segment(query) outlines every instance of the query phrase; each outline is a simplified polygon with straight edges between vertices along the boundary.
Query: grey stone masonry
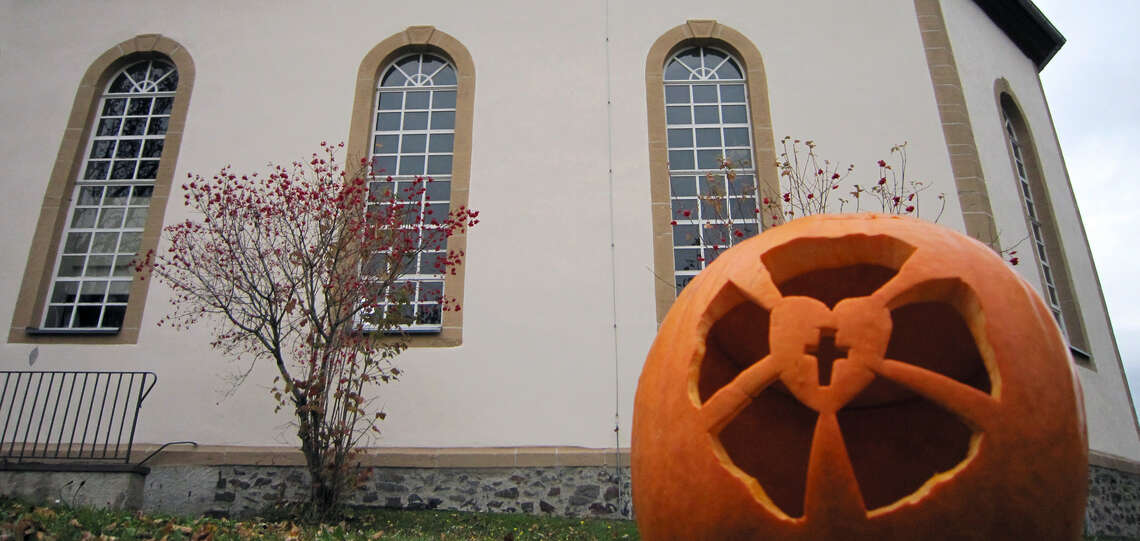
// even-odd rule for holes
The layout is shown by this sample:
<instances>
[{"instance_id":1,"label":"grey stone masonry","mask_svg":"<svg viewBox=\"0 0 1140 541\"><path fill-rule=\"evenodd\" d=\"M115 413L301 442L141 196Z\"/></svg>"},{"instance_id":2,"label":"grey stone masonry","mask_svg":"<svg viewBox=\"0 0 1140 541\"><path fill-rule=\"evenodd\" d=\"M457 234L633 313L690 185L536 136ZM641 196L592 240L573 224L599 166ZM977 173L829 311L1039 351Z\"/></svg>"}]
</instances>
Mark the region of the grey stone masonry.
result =
<instances>
[{"instance_id":1,"label":"grey stone masonry","mask_svg":"<svg viewBox=\"0 0 1140 541\"><path fill-rule=\"evenodd\" d=\"M1090 464L1089 493L1087 509L1085 533L1091 536L1136 539L1140 539L1140 474Z\"/></svg>"},{"instance_id":2,"label":"grey stone masonry","mask_svg":"<svg viewBox=\"0 0 1140 541\"><path fill-rule=\"evenodd\" d=\"M354 494L351 504L404 509L431 509L492 512L543 514L579 517L632 518L630 469L598 466L553 466L548 467L474 468L410 468L376 467L369 481ZM255 514L278 503L302 501L306 496L308 474L303 468L292 466L155 466L145 480L143 510L185 515L240 516Z\"/></svg>"},{"instance_id":3,"label":"grey stone masonry","mask_svg":"<svg viewBox=\"0 0 1140 541\"><path fill-rule=\"evenodd\" d=\"M486 512L515 512L580 517L633 518L629 469L599 466L551 466L547 467L456 468L376 467L367 483L353 496L352 504L405 509L435 509ZM46 503L59 501L75 505L155 511L180 515L241 516L254 515L279 503L304 501L307 494L307 473L302 466L162 465L153 467L148 475L71 472L0 472L0 493ZM1140 473L1090 464L1090 478L1085 535L1106 538L1140 539Z\"/></svg>"}]
</instances>

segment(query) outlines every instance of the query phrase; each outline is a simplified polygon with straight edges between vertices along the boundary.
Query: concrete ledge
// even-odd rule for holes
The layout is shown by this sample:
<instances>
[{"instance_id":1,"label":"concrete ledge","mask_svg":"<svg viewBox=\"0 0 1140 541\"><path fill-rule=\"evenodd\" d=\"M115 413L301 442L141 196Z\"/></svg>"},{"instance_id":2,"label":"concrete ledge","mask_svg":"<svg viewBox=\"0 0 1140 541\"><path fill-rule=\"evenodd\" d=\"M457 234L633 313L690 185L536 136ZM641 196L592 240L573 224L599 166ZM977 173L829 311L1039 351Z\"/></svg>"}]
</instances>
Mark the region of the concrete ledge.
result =
<instances>
[{"instance_id":1,"label":"concrete ledge","mask_svg":"<svg viewBox=\"0 0 1140 541\"><path fill-rule=\"evenodd\" d=\"M6 463L0 464L0 471L47 472L77 472L100 473L136 473L142 475L149 473L149 467L132 464L114 463L110 464L104 463L45 462L40 463Z\"/></svg>"},{"instance_id":2,"label":"concrete ledge","mask_svg":"<svg viewBox=\"0 0 1140 541\"><path fill-rule=\"evenodd\" d=\"M1115 455L1093 451L1090 451L1089 458L1090 465L1098 466L1128 473L1136 475L1140 475L1140 462L1139 462Z\"/></svg>"},{"instance_id":3,"label":"concrete ledge","mask_svg":"<svg viewBox=\"0 0 1140 541\"><path fill-rule=\"evenodd\" d=\"M364 449L360 457L362 466L420 468L506 468L513 467L594 466L598 467L629 466L629 449L605 449L559 446L555 447L499 447L409 448L397 447ZM147 466L207 465L212 466L304 466L304 457L297 448L288 447L215 446L203 445L196 448L170 447L148 461ZM159 446L149 444L135 445L132 454L132 462L140 461Z\"/></svg>"},{"instance_id":4,"label":"concrete ledge","mask_svg":"<svg viewBox=\"0 0 1140 541\"><path fill-rule=\"evenodd\" d=\"M424 468L482 468L576 466L629 466L629 448L593 448L566 446L532 446L527 447L381 447L364 449L360 458L363 466ZM219 446L203 445L196 448L184 447L169 447L147 462L147 466L170 465L304 466L304 458L299 449L292 447L260 446ZM1123 457L1094 451L1089 454L1089 464L1140 475L1140 463ZM131 463L137 463L160 446L153 444L136 444L131 454Z\"/></svg>"}]
</instances>

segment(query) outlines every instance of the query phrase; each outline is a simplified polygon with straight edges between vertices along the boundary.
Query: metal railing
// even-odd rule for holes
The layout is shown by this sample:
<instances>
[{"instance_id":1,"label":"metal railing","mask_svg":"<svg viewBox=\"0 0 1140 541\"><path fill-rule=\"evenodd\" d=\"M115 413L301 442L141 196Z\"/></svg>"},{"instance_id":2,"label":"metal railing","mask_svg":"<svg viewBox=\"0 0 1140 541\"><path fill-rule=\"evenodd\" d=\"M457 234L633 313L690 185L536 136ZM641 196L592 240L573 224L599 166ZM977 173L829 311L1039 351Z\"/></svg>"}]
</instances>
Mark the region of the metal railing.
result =
<instances>
[{"instance_id":1,"label":"metal railing","mask_svg":"<svg viewBox=\"0 0 1140 541\"><path fill-rule=\"evenodd\" d=\"M157 377L153 372L51 371L0 371L0 427L0 461L18 463L30 460L94 461L102 463L129 462L139 411L143 402L155 384Z\"/></svg>"}]
</instances>

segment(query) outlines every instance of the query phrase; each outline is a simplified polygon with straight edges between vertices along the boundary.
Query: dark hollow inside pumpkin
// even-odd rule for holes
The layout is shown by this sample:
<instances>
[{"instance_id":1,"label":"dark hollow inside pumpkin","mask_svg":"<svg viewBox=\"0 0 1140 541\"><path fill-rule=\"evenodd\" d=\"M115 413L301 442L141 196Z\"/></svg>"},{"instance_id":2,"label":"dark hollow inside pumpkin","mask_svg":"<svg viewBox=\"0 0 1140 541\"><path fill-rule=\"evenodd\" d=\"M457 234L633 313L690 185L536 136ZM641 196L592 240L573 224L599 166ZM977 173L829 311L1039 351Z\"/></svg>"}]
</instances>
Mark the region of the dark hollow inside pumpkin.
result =
<instances>
[{"instance_id":1,"label":"dark hollow inside pumpkin","mask_svg":"<svg viewBox=\"0 0 1140 541\"><path fill-rule=\"evenodd\" d=\"M803 512L804 489L814 425L817 414L803 405L778 382L755 397L719 434L720 443L736 466L757 480L777 506L790 516L800 516ZM745 301L730 311L713 325L708 336L705 358L701 362L698 390L702 402L707 401L715 392L729 383L745 369L769 354L769 313L761 307Z\"/></svg>"},{"instance_id":2,"label":"dark hollow inside pumpkin","mask_svg":"<svg viewBox=\"0 0 1140 541\"><path fill-rule=\"evenodd\" d=\"M832 309L841 300L847 298L869 296L897 274L897 270L880 265L863 263L837 268L815 270L792 278L782 283L776 284L783 296L805 296L815 298Z\"/></svg>"},{"instance_id":3,"label":"dark hollow inside pumpkin","mask_svg":"<svg viewBox=\"0 0 1140 541\"><path fill-rule=\"evenodd\" d=\"M889 505L911 494L937 473L951 469L967 457L973 432L960 418L915 393L880 376L837 415L852 466L868 511ZM778 381L762 391L719 433L719 440L733 464L757 480L774 503L791 518L803 516L806 478L814 428L819 415L802 404ZM886 357L934 371L989 394L991 381L969 327L954 305L968 304L946 298L946 302L919 302L902 306L892 311L893 330ZM702 403L769 352L769 315L766 309L742 300L711 326L699 372L698 389ZM869 295L896 274L896 270L879 265L860 263L844 267L807 272L777 285L784 295L811 296L832 307L841 299ZM841 353L824 333L822 342L807 349L821 359L821 385L830 379L830 362Z\"/></svg>"}]
</instances>

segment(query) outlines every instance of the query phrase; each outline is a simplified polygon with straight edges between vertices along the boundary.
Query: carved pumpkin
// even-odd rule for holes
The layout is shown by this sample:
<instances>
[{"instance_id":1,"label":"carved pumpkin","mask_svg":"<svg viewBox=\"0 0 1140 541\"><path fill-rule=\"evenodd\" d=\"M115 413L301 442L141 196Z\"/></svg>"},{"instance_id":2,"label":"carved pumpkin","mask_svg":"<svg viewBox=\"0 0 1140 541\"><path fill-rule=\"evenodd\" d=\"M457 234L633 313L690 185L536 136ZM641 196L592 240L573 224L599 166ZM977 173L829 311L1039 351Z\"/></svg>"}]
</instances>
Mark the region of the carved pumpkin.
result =
<instances>
[{"instance_id":1,"label":"carved pumpkin","mask_svg":"<svg viewBox=\"0 0 1140 541\"><path fill-rule=\"evenodd\" d=\"M1076 539L1081 532L1087 487L1087 440L1080 391L1066 345L1048 309L1031 288L984 245L943 227L903 217L864 214L805 218L774 228L725 252L686 287L667 316L645 363L636 394L633 429L632 468L635 514L644 539Z\"/></svg>"}]
</instances>

